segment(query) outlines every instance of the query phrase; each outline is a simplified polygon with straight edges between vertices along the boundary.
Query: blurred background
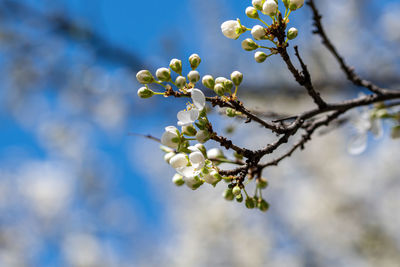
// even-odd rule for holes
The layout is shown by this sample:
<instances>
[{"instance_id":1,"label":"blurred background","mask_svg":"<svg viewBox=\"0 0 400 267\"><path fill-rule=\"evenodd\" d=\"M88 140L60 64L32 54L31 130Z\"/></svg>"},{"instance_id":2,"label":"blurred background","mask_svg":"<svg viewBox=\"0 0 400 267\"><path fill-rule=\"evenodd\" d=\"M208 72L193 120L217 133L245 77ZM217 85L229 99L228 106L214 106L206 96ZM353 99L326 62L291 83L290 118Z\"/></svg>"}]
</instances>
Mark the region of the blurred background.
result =
<instances>
[{"instance_id":1,"label":"blurred background","mask_svg":"<svg viewBox=\"0 0 400 267\"><path fill-rule=\"evenodd\" d=\"M143 100L137 97L136 71L143 69L155 70L167 66L172 58L182 59L188 71L187 59L193 52L202 56L201 75L228 76L236 69L244 73L244 84L238 94L246 105L257 111L271 111L292 114L314 106L303 90L296 84L278 56L270 58L263 64L254 63L253 53L242 50L239 42L225 38L220 31L220 24L226 20L240 18L248 28L256 24L245 16L244 10L252 1L205 0L171 1L89 0L0 0L0 266L338 266L400 266L400 189L399 142L389 138L388 125L384 124L384 137L377 141L368 135L368 148L362 155L352 156L347 153L349 140L354 133L351 113L348 124L315 137L302 152L298 152L278 166L263 172L271 185L263 194L272 207L266 214L245 208L243 204L226 202L221 196L226 184L222 183L215 188L205 185L194 192L186 187L178 188L170 181L175 171L164 162L158 144L130 133L151 134L160 138L165 126L176 124L176 113L184 107L185 101L160 97ZM398 89L400 84L400 2L396 0L338 0L317 2L329 35L348 61L360 74L384 87ZM311 14L306 6L292 13L290 25L299 28L299 36L293 43L298 44L318 89L329 102L355 97L361 91L348 83L331 55L323 49L317 36L313 36ZM223 117L214 112L211 117L216 129L221 133L228 129L236 129L229 137L242 146L258 149L275 138L254 124L238 127L243 121ZM209 141L207 147L217 146Z\"/></svg>"}]
</instances>

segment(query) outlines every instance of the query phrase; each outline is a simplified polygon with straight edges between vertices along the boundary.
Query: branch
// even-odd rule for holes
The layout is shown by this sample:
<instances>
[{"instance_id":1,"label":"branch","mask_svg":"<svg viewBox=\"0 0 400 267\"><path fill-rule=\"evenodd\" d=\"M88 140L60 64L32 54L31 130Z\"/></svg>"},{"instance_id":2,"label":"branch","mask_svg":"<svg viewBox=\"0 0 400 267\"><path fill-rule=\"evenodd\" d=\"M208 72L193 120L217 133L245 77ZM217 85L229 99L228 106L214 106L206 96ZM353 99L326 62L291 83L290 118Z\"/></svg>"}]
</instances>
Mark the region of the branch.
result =
<instances>
[{"instance_id":1,"label":"branch","mask_svg":"<svg viewBox=\"0 0 400 267\"><path fill-rule=\"evenodd\" d=\"M320 15L318 10L315 5L314 0L308 0L307 5L309 5L313 13L313 17L315 29L312 33L317 34L321 37L323 43L326 47L333 55L339 63L340 66L346 75L348 80L352 82L354 85L359 86L366 88L372 92L377 94L381 94L384 90L371 82L363 79L355 73L354 68L347 65L344 59L338 52L330 40L327 36L323 27L321 21L322 16Z\"/></svg>"}]
</instances>

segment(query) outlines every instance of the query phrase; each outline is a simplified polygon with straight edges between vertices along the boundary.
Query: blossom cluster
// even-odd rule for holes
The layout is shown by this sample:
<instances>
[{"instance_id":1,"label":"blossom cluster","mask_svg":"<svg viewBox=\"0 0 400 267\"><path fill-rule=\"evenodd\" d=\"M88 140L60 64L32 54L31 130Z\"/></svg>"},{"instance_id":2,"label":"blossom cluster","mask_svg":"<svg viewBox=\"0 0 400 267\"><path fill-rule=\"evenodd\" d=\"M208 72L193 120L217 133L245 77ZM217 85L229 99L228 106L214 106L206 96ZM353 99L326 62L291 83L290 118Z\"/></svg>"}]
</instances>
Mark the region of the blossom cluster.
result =
<instances>
[{"instance_id":1,"label":"blossom cluster","mask_svg":"<svg viewBox=\"0 0 400 267\"><path fill-rule=\"evenodd\" d=\"M260 51L255 52L254 57L256 62L261 63L271 56L278 53L277 48L265 46L256 43L256 41L267 40L271 42L278 47L286 44L288 41L296 38L298 34L298 30L293 27L287 30L285 43L283 44L277 42L273 30L275 28L282 24L287 24L290 13L300 8L304 5L304 0L284 0L282 1L286 9L284 15L279 11L278 0L252 0L252 6L247 7L245 11L246 15L250 18L260 21L263 25L256 25L251 28L244 27L239 19L225 21L221 26L222 33L228 38L233 39L238 39L241 35L247 31L250 31L253 38L247 38L242 41L242 48L247 51L252 51L260 48L268 50L268 54L264 52ZM259 12L272 19L272 24L270 25L264 20L260 16Z\"/></svg>"}]
</instances>

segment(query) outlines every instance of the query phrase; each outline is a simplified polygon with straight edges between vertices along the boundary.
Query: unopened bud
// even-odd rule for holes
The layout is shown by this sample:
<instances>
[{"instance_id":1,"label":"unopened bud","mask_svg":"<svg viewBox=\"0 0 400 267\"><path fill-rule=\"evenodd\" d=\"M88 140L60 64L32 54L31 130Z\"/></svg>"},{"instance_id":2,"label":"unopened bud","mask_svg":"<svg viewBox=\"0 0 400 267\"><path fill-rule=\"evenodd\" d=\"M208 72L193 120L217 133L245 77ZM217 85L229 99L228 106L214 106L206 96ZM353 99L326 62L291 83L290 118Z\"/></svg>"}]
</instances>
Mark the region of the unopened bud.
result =
<instances>
[{"instance_id":1,"label":"unopened bud","mask_svg":"<svg viewBox=\"0 0 400 267\"><path fill-rule=\"evenodd\" d=\"M207 158L212 159L221 159L225 158L224 154L222 150L218 148L212 148L207 151Z\"/></svg>"},{"instance_id":2,"label":"unopened bud","mask_svg":"<svg viewBox=\"0 0 400 267\"><path fill-rule=\"evenodd\" d=\"M170 81L171 77L171 73L169 69L165 68L161 68L157 69L156 73L156 77L160 80L164 82L166 82Z\"/></svg>"},{"instance_id":3,"label":"unopened bud","mask_svg":"<svg viewBox=\"0 0 400 267\"><path fill-rule=\"evenodd\" d=\"M146 70L140 70L136 75L136 77L139 83L146 84L154 82L154 78L150 71Z\"/></svg>"},{"instance_id":4,"label":"unopened bud","mask_svg":"<svg viewBox=\"0 0 400 267\"><path fill-rule=\"evenodd\" d=\"M234 71L233 73L232 71L231 78L232 82L237 86L239 86L241 83L243 79L243 75L242 73L238 71Z\"/></svg>"},{"instance_id":5,"label":"unopened bud","mask_svg":"<svg viewBox=\"0 0 400 267\"><path fill-rule=\"evenodd\" d=\"M215 80L215 84L224 84L225 80L226 81L228 80L224 77L217 77Z\"/></svg>"},{"instance_id":6,"label":"unopened bud","mask_svg":"<svg viewBox=\"0 0 400 267\"><path fill-rule=\"evenodd\" d=\"M252 35L255 40L259 40L267 38L266 37L266 32L263 26L259 25L256 25L252 28L251 33Z\"/></svg>"},{"instance_id":7,"label":"unopened bud","mask_svg":"<svg viewBox=\"0 0 400 267\"><path fill-rule=\"evenodd\" d=\"M255 19L259 18L258 12L256 8L252 7L247 7L245 12L248 17L251 18Z\"/></svg>"},{"instance_id":8,"label":"unopened bud","mask_svg":"<svg viewBox=\"0 0 400 267\"><path fill-rule=\"evenodd\" d=\"M179 88L183 88L186 84L186 78L182 76L178 76L175 81L176 86Z\"/></svg>"},{"instance_id":9,"label":"unopened bud","mask_svg":"<svg viewBox=\"0 0 400 267\"><path fill-rule=\"evenodd\" d=\"M223 96L225 92L225 87L222 85L224 84L218 83L216 85L215 83L214 89L215 93L220 96Z\"/></svg>"},{"instance_id":10,"label":"unopened bud","mask_svg":"<svg viewBox=\"0 0 400 267\"><path fill-rule=\"evenodd\" d=\"M146 87L140 87L142 88L138 89L137 94L140 98L149 98L153 96L154 94L154 92L150 89Z\"/></svg>"},{"instance_id":11,"label":"unopened bud","mask_svg":"<svg viewBox=\"0 0 400 267\"><path fill-rule=\"evenodd\" d=\"M192 125L188 125L186 126L182 126L182 132L184 135L191 136L195 136L197 132L194 126Z\"/></svg>"},{"instance_id":12,"label":"unopened bud","mask_svg":"<svg viewBox=\"0 0 400 267\"><path fill-rule=\"evenodd\" d=\"M189 82L193 84L197 83L200 79L200 75L198 71L193 70L189 72L187 77L188 77Z\"/></svg>"},{"instance_id":13,"label":"unopened bud","mask_svg":"<svg viewBox=\"0 0 400 267\"><path fill-rule=\"evenodd\" d=\"M208 131L206 130L201 130L196 132L198 133L195 136L195 137L198 142L203 144L204 143L210 139L210 136Z\"/></svg>"},{"instance_id":14,"label":"unopened bud","mask_svg":"<svg viewBox=\"0 0 400 267\"><path fill-rule=\"evenodd\" d=\"M213 89L215 85L215 83L214 78L210 75L207 75L203 76L202 82L204 86L210 89Z\"/></svg>"},{"instance_id":15,"label":"unopened bud","mask_svg":"<svg viewBox=\"0 0 400 267\"><path fill-rule=\"evenodd\" d=\"M266 1L264 0L252 0L252 5L257 9L261 11L264 3Z\"/></svg>"},{"instance_id":16,"label":"unopened bud","mask_svg":"<svg viewBox=\"0 0 400 267\"><path fill-rule=\"evenodd\" d=\"M232 81L227 79L223 84L224 88L225 88L225 92L227 93L231 93L231 89L232 89L234 84L233 83Z\"/></svg>"},{"instance_id":17,"label":"unopened bud","mask_svg":"<svg viewBox=\"0 0 400 267\"><path fill-rule=\"evenodd\" d=\"M257 187L261 189L265 189L268 185L268 181L264 178L261 177L260 179L257 179Z\"/></svg>"},{"instance_id":18,"label":"unopened bud","mask_svg":"<svg viewBox=\"0 0 400 267\"><path fill-rule=\"evenodd\" d=\"M242 201L243 203L243 196L240 192L240 194L236 195L236 197L235 197L237 202L241 203Z\"/></svg>"},{"instance_id":19,"label":"unopened bud","mask_svg":"<svg viewBox=\"0 0 400 267\"><path fill-rule=\"evenodd\" d=\"M169 152L164 155L164 160L169 164L170 159L177 154L173 152Z\"/></svg>"},{"instance_id":20,"label":"unopened bud","mask_svg":"<svg viewBox=\"0 0 400 267\"><path fill-rule=\"evenodd\" d=\"M182 64L181 60L177 59L172 59L170 62L170 63L169 67L175 72L179 74L181 74L182 70Z\"/></svg>"},{"instance_id":21,"label":"unopened bud","mask_svg":"<svg viewBox=\"0 0 400 267\"><path fill-rule=\"evenodd\" d=\"M233 200L235 196L234 195L232 192L232 189L228 188L223 192L223 196L226 200L231 201Z\"/></svg>"},{"instance_id":22,"label":"unopened bud","mask_svg":"<svg viewBox=\"0 0 400 267\"><path fill-rule=\"evenodd\" d=\"M263 5L262 13L270 16L274 16L277 10L278 6L278 4L274 1L276 0L267 0Z\"/></svg>"},{"instance_id":23,"label":"unopened bud","mask_svg":"<svg viewBox=\"0 0 400 267\"><path fill-rule=\"evenodd\" d=\"M253 198L247 197L245 201L245 205L248 209L252 209L256 206L255 205Z\"/></svg>"},{"instance_id":24,"label":"unopened bud","mask_svg":"<svg viewBox=\"0 0 400 267\"><path fill-rule=\"evenodd\" d=\"M236 196L240 194L241 192L241 188L237 185L232 189L232 193Z\"/></svg>"},{"instance_id":25,"label":"unopened bud","mask_svg":"<svg viewBox=\"0 0 400 267\"><path fill-rule=\"evenodd\" d=\"M287 38L290 40L291 40L296 38L298 34L298 30L295 28L293 27L289 29L287 34Z\"/></svg>"},{"instance_id":26,"label":"unopened bud","mask_svg":"<svg viewBox=\"0 0 400 267\"><path fill-rule=\"evenodd\" d=\"M267 202L263 199L259 200L258 199L257 208L264 212L265 212L269 209L269 205L270 206L268 202Z\"/></svg>"},{"instance_id":27,"label":"unopened bud","mask_svg":"<svg viewBox=\"0 0 400 267\"><path fill-rule=\"evenodd\" d=\"M198 54L192 54L189 58L189 62L191 66L192 70L196 69L199 65L201 63L201 59Z\"/></svg>"},{"instance_id":28,"label":"unopened bud","mask_svg":"<svg viewBox=\"0 0 400 267\"><path fill-rule=\"evenodd\" d=\"M235 117L237 115L236 110L235 110L231 108L227 108L226 111L226 115L229 117Z\"/></svg>"},{"instance_id":29,"label":"unopened bud","mask_svg":"<svg viewBox=\"0 0 400 267\"><path fill-rule=\"evenodd\" d=\"M182 175L178 174L175 174L172 179L172 181L175 185L180 186L182 186L185 182Z\"/></svg>"},{"instance_id":30,"label":"unopened bud","mask_svg":"<svg viewBox=\"0 0 400 267\"><path fill-rule=\"evenodd\" d=\"M298 9L302 7L304 3L304 0L292 0L288 1L289 3L289 9L291 9L293 11Z\"/></svg>"},{"instance_id":31,"label":"unopened bud","mask_svg":"<svg viewBox=\"0 0 400 267\"><path fill-rule=\"evenodd\" d=\"M268 57L264 52L261 52L259 51L255 53L254 57L256 61L256 62L261 63L265 61Z\"/></svg>"},{"instance_id":32,"label":"unopened bud","mask_svg":"<svg viewBox=\"0 0 400 267\"><path fill-rule=\"evenodd\" d=\"M247 51L252 51L260 47L254 42L256 41L252 40L254 39L248 38L244 40L243 40L241 44L243 49Z\"/></svg>"}]
</instances>

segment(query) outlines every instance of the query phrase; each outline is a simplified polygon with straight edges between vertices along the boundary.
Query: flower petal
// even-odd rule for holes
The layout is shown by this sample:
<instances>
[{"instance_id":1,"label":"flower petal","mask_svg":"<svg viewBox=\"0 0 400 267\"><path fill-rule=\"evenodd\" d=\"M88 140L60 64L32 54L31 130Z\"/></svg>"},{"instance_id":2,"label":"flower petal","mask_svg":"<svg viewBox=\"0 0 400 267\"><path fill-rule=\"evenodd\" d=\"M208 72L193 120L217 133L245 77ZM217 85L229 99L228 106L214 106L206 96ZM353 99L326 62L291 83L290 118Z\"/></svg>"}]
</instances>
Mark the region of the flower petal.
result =
<instances>
[{"instance_id":1,"label":"flower petal","mask_svg":"<svg viewBox=\"0 0 400 267\"><path fill-rule=\"evenodd\" d=\"M197 109L202 110L204 108L205 104L205 97L204 93L200 90L195 88L191 90L191 97L194 105Z\"/></svg>"},{"instance_id":2,"label":"flower petal","mask_svg":"<svg viewBox=\"0 0 400 267\"><path fill-rule=\"evenodd\" d=\"M179 111L177 115L178 121L178 125L181 126L186 126L191 124L195 122L197 119L199 115L199 110L195 109L190 109L192 110L187 110Z\"/></svg>"},{"instance_id":3,"label":"flower petal","mask_svg":"<svg viewBox=\"0 0 400 267\"><path fill-rule=\"evenodd\" d=\"M367 133L361 133L352 137L348 145L348 153L352 155L358 155L365 151L365 150L367 147Z\"/></svg>"},{"instance_id":4,"label":"flower petal","mask_svg":"<svg viewBox=\"0 0 400 267\"><path fill-rule=\"evenodd\" d=\"M377 118L371 120L371 125L370 130L372 133L375 139L379 139L382 138L383 134L382 122L381 119Z\"/></svg>"},{"instance_id":5,"label":"flower petal","mask_svg":"<svg viewBox=\"0 0 400 267\"><path fill-rule=\"evenodd\" d=\"M196 170L199 169L203 168L205 164L205 159L202 153L200 152L193 152L189 155L189 159L192 165Z\"/></svg>"}]
</instances>

